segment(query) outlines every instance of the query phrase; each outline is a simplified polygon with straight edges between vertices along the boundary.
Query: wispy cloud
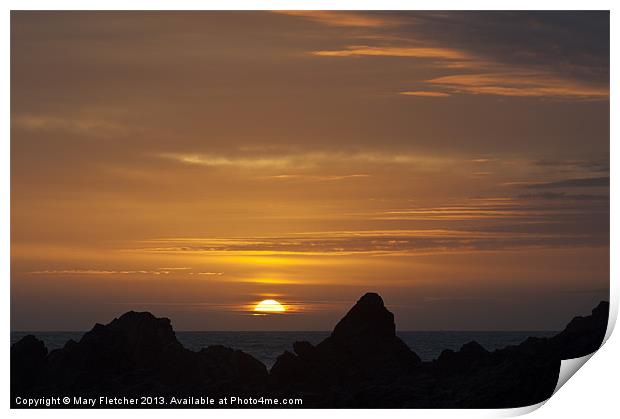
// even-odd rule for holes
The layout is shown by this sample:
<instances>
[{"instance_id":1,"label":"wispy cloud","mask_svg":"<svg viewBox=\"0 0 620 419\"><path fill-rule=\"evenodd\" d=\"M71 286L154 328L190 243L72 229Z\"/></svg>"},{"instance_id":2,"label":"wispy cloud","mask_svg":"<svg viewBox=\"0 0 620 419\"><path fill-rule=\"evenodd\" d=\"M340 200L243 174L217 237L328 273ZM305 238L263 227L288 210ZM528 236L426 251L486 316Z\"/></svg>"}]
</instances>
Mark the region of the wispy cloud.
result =
<instances>
[{"instance_id":1,"label":"wispy cloud","mask_svg":"<svg viewBox=\"0 0 620 419\"><path fill-rule=\"evenodd\" d=\"M468 70L463 74L451 74L420 81L421 88L401 91L402 95L425 97L445 97L456 94L487 95L518 97L544 97L562 99L605 99L609 97L609 88L605 85L599 85L555 75L545 70L517 69L513 66L487 60L482 60L466 51L438 46L427 47L413 46L350 46L343 49L311 51L312 55L324 57L392 57L429 59L428 65L445 70Z\"/></svg>"},{"instance_id":2,"label":"wispy cloud","mask_svg":"<svg viewBox=\"0 0 620 419\"><path fill-rule=\"evenodd\" d=\"M344 49L334 50L323 50L313 51L312 54L317 56L336 57L371 56L396 57L425 58L455 60L462 60L470 58L466 54L461 51L449 48L427 47L401 47L387 46L383 47L375 46L350 46Z\"/></svg>"},{"instance_id":3,"label":"wispy cloud","mask_svg":"<svg viewBox=\"0 0 620 419\"><path fill-rule=\"evenodd\" d=\"M496 158L476 158L470 160L471 162L478 163L482 164L495 162L499 160Z\"/></svg>"},{"instance_id":4,"label":"wispy cloud","mask_svg":"<svg viewBox=\"0 0 620 419\"><path fill-rule=\"evenodd\" d=\"M194 272L190 267L168 267L164 268L132 270L98 269L88 268L90 269L50 269L31 271L27 273L37 275L55 275L102 276L116 276L120 275L125 276L133 276L137 275L141 276L164 275L170 275L174 273L175 277L184 275L211 276L221 276L225 273L216 271L202 271Z\"/></svg>"},{"instance_id":5,"label":"wispy cloud","mask_svg":"<svg viewBox=\"0 0 620 419\"><path fill-rule=\"evenodd\" d=\"M98 136L115 135L123 135L128 133L132 130L126 125L107 119L94 116L78 114L67 116L32 114L20 114L12 117L11 123L15 127L26 130L33 131L61 131Z\"/></svg>"},{"instance_id":6,"label":"wispy cloud","mask_svg":"<svg viewBox=\"0 0 620 419\"><path fill-rule=\"evenodd\" d=\"M221 276L225 273L221 272L199 272L193 273L195 272L190 272L189 275L209 276Z\"/></svg>"},{"instance_id":7,"label":"wispy cloud","mask_svg":"<svg viewBox=\"0 0 620 419\"><path fill-rule=\"evenodd\" d=\"M363 14L358 12L348 11L315 11L293 10L287 11L273 11L276 13L307 19L318 23L330 26L368 28L375 28L398 25L400 22L400 18L383 16L376 14Z\"/></svg>"},{"instance_id":8,"label":"wispy cloud","mask_svg":"<svg viewBox=\"0 0 620 419\"><path fill-rule=\"evenodd\" d=\"M547 168L553 168L562 171L584 171L592 173L599 172L609 172L610 166L609 159L580 160L572 159L544 159L533 162L535 165Z\"/></svg>"},{"instance_id":9,"label":"wispy cloud","mask_svg":"<svg viewBox=\"0 0 620 419\"><path fill-rule=\"evenodd\" d=\"M362 255L374 256L389 255L411 255L444 252L456 252L482 250L492 250L496 251L534 247L561 247L597 245L606 245L606 237L574 228L580 217L589 217L595 212L606 213L607 207L588 207L585 199L576 199L573 206L564 202L553 205L549 202L537 203L527 198L474 199L468 204L437 207L388 210L355 215L369 220L400 221L422 221L435 224L438 228L375 230L351 230L293 233L277 236L197 238L165 238L141 241L131 251L143 253L198 254L209 256L333 256ZM468 228L454 229L446 226L454 226L453 221L476 221ZM508 226L524 226L524 231ZM551 222L555 227L551 231L547 228ZM569 223L562 227L563 222Z\"/></svg>"},{"instance_id":10,"label":"wispy cloud","mask_svg":"<svg viewBox=\"0 0 620 419\"><path fill-rule=\"evenodd\" d=\"M232 166L257 169L266 168L287 168L294 164L294 157L287 156L261 157L232 157L204 154L165 153L160 155L161 157L188 164L204 166L221 167Z\"/></svg>"},{"instance_id":11,"label":"wispy cloud","mask_svg":"<svg viewBox=\"0 0 620 419\"><path fill-rule=\"evenodd\" d=\"M59 270L38 270L29 272L30 274L43 275L103 275L107 276L116 275L166 275L171 273L167 270L111 270L89 269L61 269Z\"/></svg>"},{"instance_id":12,"label":"wispy cloud","mask_svg":"<svg viewBox=\"0 0 620 419\"><path fill-rule=\"evenodd\" d=\"M186 164L210 167L233 167L247 169L272 169L276 170L291 169L302 169L315 168L330 164L354 163L375 164L391 164L414 165L421 168L439 167L451 163L455 159L407 152L397 153L369 152L295 152L266 155L253 155L246 153L239 155L223 155L200 153L165 153L157 155L161 158L172 160ZM325 175L322 180L338 180L353 177L366 177L368 174L348 174L346 175ZM287 179L300 174L295 173L280 175L282 179Z\"/></svg>"},{"instance_id":13,"label":"wispy cloud","mask_svg":"<svg viewBox=\"0 0 620 419\"><path fill-rule=\"evenodd\" d=\"M303 237L286 236L237 239L205 239L186 241L182 239L157 242L155 246L133 249L139 252L176 254L201 254L207 256L339 256L367 255L369 256L406 255L483 250L497 251L532 247L559 247L604 244L587 234L558 234L502 232L460 231L444 231L429 230L413 232L397 232L392 235L379 233L375 235L353 232L347 236L341 233L333 236L322 234L307 235Z\"/></svg>"},{"instance_id":14,"label":"wispy cloud","mask_svg":"<svg viewBox=\"0 0 620 419\"><path fill-rule=\"evenodd\" d=\"M609 97L609 88L605 85L598 85L555 75L546 71L540 70L517 69L503 63L480 59L466 51L438 46L427 47L415 46L349 46L343 49L311 51L312 55L324 57L392 57L428 59L431 66L446 70L464 69L469 71L463 74L451 74L420 81L421 88L401 91L401 95L424 97L447 97L455 94L488 95L516 97L544 97L562 99L605 99Z\"/></svg>"},{"instance_id":15,"label":"wispy cloud","mask_svg":"<svg viewBox=\"0 0 620 419\"><path fill-rule=\"evenodd\" d=\"M530 189L540 189L563 188L587 188L610 187L610 178L607 176L605 177L582 178L566 179L552 182L530 183L515 184L515 185Z\"/></svg>"},{"instance_id":16,"label":"wispy cloud","mask_svg":"<svg viewBox=\"0 0 620 419\"><path fill-rule=\"evenodd\" d=\"M447 97L451 96L450 93L443 92L437 91L403 91L405 92L400 92L401 95L411 96L430 97Z\"/></svg>"},{"instance_id":17,"label":"wispy cloud","mask_svg":"<svg viewBox=\"0 0 620 419\"><path fill-rule=\"evenodd\" d=\"M500 54L490 55L471 46L461 45L435 37L431 38L422 31L411 31L388 34L374 29L383 25L368 25L366 39L375 39L378 45L350 45L343 47L310 51L312 55L321 57L395 57L425 60L428 67L445 74L417 82L418 87L414 89L403 88L399 93L404 95L430 98L457 95L484 95L529 98L552 98L564 100L603 100L609 98L609 87L604 83L591 81L588 77L571 78L564 75L551 65L542 67L533 65L525 58L520 65L510 61L511 57ZM379 15L364 14L367 19Z\"/></svg>"},{"instance_id":18,"label":"wispy cloud","mask_svg":"<svg viewBox=\"0 0 620 419\"><path fill-rule=\"evenodd\" d=\"M371 175L367 174L334 175L311 175L289 174L279 174L281 175L263 176L259 178L265 180L290 181L315 181L319 182L326 181L336 181L352 179L361 179L371 177Z\"/></svg>"},{"instance_id":19,"label":"wispy cloud","mask_svg":"<svg viewBox=\"0 0 620 419\"><path fill-rule=\"evenodd\" d=\"M555 200L564 200L569 201L573 200L578 201L609 201L609 196L604 195L582 194L568 194L561 192L541 192L543 193L524 194L518 195L518 198L525 199Z\"/></svg>"},{"instance_id":20,"label":"wispy cloud","mask_svg":"<svg viewBox=\"0 0 620 419\"><path fill-rule=\"evenodd\" d=\"M606 98L610 95L608 88L603 86L595 86L564 78L533 72L518 72L504 71L506 72L452 75L439 77L427 80L427 84L441 87L455 93L524 97L581 98L586 99Z\"/></svg>"}]
</instances>

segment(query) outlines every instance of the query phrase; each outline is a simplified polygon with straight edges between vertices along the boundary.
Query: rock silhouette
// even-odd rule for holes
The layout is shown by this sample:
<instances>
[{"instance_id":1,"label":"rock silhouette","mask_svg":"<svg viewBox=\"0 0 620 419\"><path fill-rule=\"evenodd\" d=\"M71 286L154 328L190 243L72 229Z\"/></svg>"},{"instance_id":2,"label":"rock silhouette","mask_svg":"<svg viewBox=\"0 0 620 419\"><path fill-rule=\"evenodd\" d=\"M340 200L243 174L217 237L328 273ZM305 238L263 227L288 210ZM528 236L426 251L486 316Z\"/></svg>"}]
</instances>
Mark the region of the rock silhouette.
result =
<instances>
[{"instance_id":1,"label":"rock silhouette","mask_svg":"<svg viewBox=\"0 0 620 419\"><path fill-rule=\"evenodd\" d=\"M307 381L311 383L354 381L382 377L394 377L413 370L421 361L396 334L393 314L386 309L380 296L375 293L368 293L363 296L336 326L332 334L315 347L307 342L296 342L293 346L296 355L286 352L278 358L271 371L271 375L276 382L292 384L298 381Z\"/></svg>"},{"instance_id":2,"label":"rock silhouette","mask_svg":"<svg viewBox=\"0 0 620 419\"><path fill-rule=\"evenodd\" d=\"M561 359L587 355L601 346L606 331L609 303L601 302L588 317L575 317L563 331L551 338L529 338L521 344L490 352L475 342L466 343L459 351L446 350L433 362L424 362L395 335L394 315L387 310L379 294L369 293L363 296L336 326L330 336L316 346L306 342L293 343L294 352L283 352L269 373L262 363L244 352L217 345L196 352L184 348L178 341L168 319L155 317L147 312L128 312L106 325L97 324L77 342L69 340L63 348L48 352L43 342L29 334L11 347L11 403L15 408L15 397L68 396L163 396L190 397L211 396L294 397L303 399L303 407L497 408L525 406L540 402L551 396L557 382Z\"/></svg>"},{"instance_id":3,"label":"rock silhouette","mask_svg":"<svg viewBox=\"0 0 620 419\"><path fill-rule=\"evenodd\" d=\"M13 392L17 393L29 391L36 383L37 379L45 365L48 352L43 342L37 339L32 335L27 335L13 345L11 349L11 388Z\"/></svg>"},{"instance_id":4,"label":"rock silhouette","mask_svg":"<svg viewBox=\"0 0 620 419\"><path fill-rule=\"evenodd\" d=\"M555 351L559 353L562 359L569 359L584 356L597 350L603 341L606 332L606 328L609 314L609 302L602 301L592 310L592 314L586 317L578 316L573 319L562 332L552 338L551 341Z\"/></svg>"},{"instance_id":5,"label":"rock silhouette","mask_svg":"<svg viewBox=\"0 0 620 419\"><path fill-rule=\"evenodd\" d=\"M85 396L90 395L164 395L195 394L233 391L245 394L249 387L253 390L267 380L267 370L263 364L248 354L220 346L212 346L196 352L184 348L177 340L169 320L165 318L155 318L151 313L130 311L107 325L97 324L77 342L70 339L62 349L51 351L44 360L40 362L42 342L29 335L13 345L11 352L11 366L15 376L21 376L29 366L27 354L36 353L35 359L40 364L39 375L26 381L30 384L28 393L48 396L73 394ZM21 380L13 393L26 391Z\"/></svg>"}]
</instances>

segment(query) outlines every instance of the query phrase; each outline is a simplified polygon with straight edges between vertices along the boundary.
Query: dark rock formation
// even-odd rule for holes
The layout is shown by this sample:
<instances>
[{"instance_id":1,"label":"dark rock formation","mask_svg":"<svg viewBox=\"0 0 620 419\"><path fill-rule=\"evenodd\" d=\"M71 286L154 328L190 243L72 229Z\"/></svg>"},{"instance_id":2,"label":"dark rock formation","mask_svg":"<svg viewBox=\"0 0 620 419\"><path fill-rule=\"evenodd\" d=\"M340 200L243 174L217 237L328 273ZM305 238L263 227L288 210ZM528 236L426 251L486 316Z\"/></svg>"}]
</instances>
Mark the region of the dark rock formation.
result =
<instances>
[{"instance_id":1,"label":"dark rock formation","mask_svg":"<svg viewBox=\"0 0 620 419\"><path fill-rule=\"evenodd\" d=\"M609 302L602 301L592 310L592 314L586 317L578 316L573 319L562 332L552 338L551 341L555 351L559 353L562 359L568 359L575 358L587 355L598 349L603 341L606 331L609 312Z\"/></svg>"},{"instance_id":2,"label":"dark rock formation","mask_svg":"<svg viewBox=\"0 0 620 419\"><path fill-rule=\"evenodd\" d=\"M271 371L272 387L286 390L286 394L304 395L307 403L317 407L408 407L431 408L498 408L526 406L540 402L551 396L557 383L561 360L591 353L601 345L607 325L608 303L601 303L589 317L576 317L564 331L551 339L529 338L521 344L490 352L474 341L466 344L458 351L445 350L436 361L422 363L396 336L392 314L386 310L378 294L366 294L337 325L332 335L315 347L306 342L294 344L295 354L287 352L280 356Z\"/></svg>"},{"instance_id":3,"label":"dark rock formation","mask_svg":"<svg viewBox=\"0 0 620 419\"><path fill-rule=\"evenodd\" d=\"M262 388L267 379L267 370L263 364L248 354L219 346L209 347L196 352L185 349L177 340L169 320L164 318L156 318L150 313L139 313L131 311L105 325L97 324L77 342L71 340L61 349L55 350L45 357L47 351L41 342L29 335L13 345L11 352L12 376L25 378L16 378L12 386L12 394L17 395L27 391L29 396L38 395L110 395L114 396L169 395L179 396L208 394L215 395L233 391L242 394Z\"/></svg>"},{"instance_id":4,"label":"dark rock formation","mask_svg":"<svg viewBox=\"0 0 620 419\"><path fill-rule=\"evenodd\" d=\"M386 309L380 296L375 293L366 293L337 325L331 335L315 347L307 342L295 342L294 349L296 355L286 352L278 358L271 371L271 376L279 385L294 385L299 384L303 387L314 384L339 383L371 379L395 377L412 370L422 361L396 334L393 314Z\"/></svg>"},{"instance_id":5,"label":"dark rock formation","mask_svg":"<svg viewBox=\"0 0 620 419\"><path fill-rule=\"evenodd\" d=\"M303 399L303 407L349 407L500 408L525 406L543 401L551 395L557 382L561 359L584 356L601 346L606 329L609 304L603 301L593 311L591 316L574 318L564 331L551 338L530 338L518 345L490 352L475 342L466 343L459 351L444 350L436 361L422 362L396 335L393 315L387 310L378 294L370 293L363 296L336 326L332 334L316 347L305 341L293 344L294 353L286 352L280 356L269 374L263 364L248 354L218 345L196 352L185 349L177 340L169 320L156 318L149 313L129 312L107 325L98 324L77 342L71 340L62 348L48 353L43 343L29 334L11 347L11 384L12 404L16 396L29 397L62 395L91 396L209 396L298 397Z\"/></svg>"},{"instance_id":6,"label":"dark rock formation","mask_svg":"<svg viewBox=\"0 0 620 419\"><path fill-rule=\"evenodd\" d=\"M34 386L39 375L45 364L48 351L43 342L37 339L32 335L27 335L17 342L11 347L11 387L16 393L27 391Z\"/></svg>"}]
</instances>

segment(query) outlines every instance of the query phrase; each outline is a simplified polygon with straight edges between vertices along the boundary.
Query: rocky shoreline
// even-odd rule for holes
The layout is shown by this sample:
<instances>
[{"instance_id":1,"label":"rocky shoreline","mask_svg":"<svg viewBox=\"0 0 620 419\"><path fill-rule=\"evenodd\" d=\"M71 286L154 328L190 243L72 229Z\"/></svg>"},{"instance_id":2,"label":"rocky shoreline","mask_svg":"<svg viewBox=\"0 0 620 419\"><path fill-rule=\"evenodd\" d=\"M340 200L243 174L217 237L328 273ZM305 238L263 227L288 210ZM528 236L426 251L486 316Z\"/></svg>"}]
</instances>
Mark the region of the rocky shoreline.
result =
<instances>
[{"instance_id":1,"label":"rocky shoreline","mask_svg":"<svg viewBox=\"0 0 620 419\"><path fill-rule=\"evenodd\" d=\"M561 360L587 355L600 347L606 331L609 308L608 302L601 302L588 317L575 317L563 331L550 338L529 338L520 344L489 352L476 342L467 343L458 351L444 350L436 361L424 362L396 335L394 317L378 294L366 293L336 326L330 336L315 346L307 342L295 342L294 353L287 351L280 355L270 371L257 359L241 351L217 345L194 351L184 348L177 340L169 319L155 317L147 312L128 312L106 325L97 324L78 341L69 340L63 348L48 352L43 342L30 334L11 346L11 407L24 407L15 403L16 397L28 398L76 396L85 398L150 396L166 398L219 397L262 397L303 399L303 405L293 407L336 408L497 408L519 407L538 403L550 397L557 382ZM165 405L147 407L183 407ZM240 407L276 407L260 405Z\"/></svg>"}]
</instances>

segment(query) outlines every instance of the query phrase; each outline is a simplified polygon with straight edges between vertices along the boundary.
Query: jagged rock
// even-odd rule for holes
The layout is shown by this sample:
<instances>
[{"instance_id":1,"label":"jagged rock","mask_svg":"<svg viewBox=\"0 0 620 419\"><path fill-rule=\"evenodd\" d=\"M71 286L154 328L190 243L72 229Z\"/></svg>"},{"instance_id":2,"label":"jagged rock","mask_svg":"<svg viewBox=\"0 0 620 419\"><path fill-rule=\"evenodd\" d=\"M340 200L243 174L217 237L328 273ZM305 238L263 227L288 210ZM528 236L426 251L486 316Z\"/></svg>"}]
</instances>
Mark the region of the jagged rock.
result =
<instances>
[{"instance_id":1,"label":"jagged rock","mask_svg":"<svg viewBox=\"0 0 620 419\"><path fill-rule=\"evenodd\" d=\"M135 395L156 394L194 395L202 392L235 391L244 392L248 387L257 386L261 389L267 379L267 371L264 365L254 358L240 351L220 346L210 347L197 352L186 349L177 341L169 319L155 317L149 313L141 313L130 311L107 325L97 324L77 342L71 340L61 349L54 350L48 356L42 355L41 347L47 353L42 343L30 336L18 341L12 348L12 368L18 376L31 377L25 385L23 380L16 380L12 389L13 393L27 391L31 394L53 395L57 394ZM36 370L28 376L28 363L21 359L30 359L38 361Z\"/></svg>"},{"instance_id":2,"label":"jagged rock","mask_svg":"<svg viewBox=\"0 0 620 419\"><path fill-rule=\"evenodd\" d=\"M478 364L483 360L487 359L490 353L475 341L473 341L466 344L464 344L458 352L448 349L443 351L438 358L436 364L441 370L452 373L456 372L461 373L478 367Z\"/></svg>"},{"instance_id":3,"label":"jagged rock","mask_svg":"<svg viewBox=\"0 0 620 419\"><path fill-rule=\"evenodd\" d=\"M302 381L308 381L308 374L313 373L307 369L309 362L301 362L299 357L288 351L286 351L280 355L270 371L270 376L275 379L278 384Z\"/></svg>"},{"instance_id":4,"label":"jagged rock","mask_svg":"<svg viewBox=\"0 0 620 419\"><path fill-rule=\"evenodd\" d=\"M253 357L239 350L235 350L221 345L214 345L203 349L198 353L216 364L217 368L220 368L229 373L227 374L247 382L256 382L266 378L267 372L265 365Z\"/></svg>"},{"instance_id":5,"label":"jagged rock","mask_svg":"<svg viewBox=\"0 0 620 419\"><path fill-rule=\"evenodd\" d=\"M412 362L394 338L393 316L385 309L379 295L367 293L338 324L331 336L315 347L306 342L293 345L296 355L287 352L278 359L271 372L280 388L287 387L297 394L313 394L312 402L318 407L354 407L487 408L516 407L534 404L550 397L556 385L561 360L569 355L584 355L600 347L605 332L608 313L608 303L601 303L589 317L574 319L565 330L553 338L529 338L519 345L489 352L476 342L466 343L459 351L445 350L436 361L426 363ZM396 365L404 366L399 372Z\"/></svg>"},{"instance_id":6,"label":"jagged rock","mask_svg":"<svg viewBox=\"0 0 620 419\"><path fill-rule=\"evenodd\" d=\"M609 313L609 303L605 301L601 301L592 311L592 315L585 317L579 316L574 318L563 331L551 339L551 343L560 354L562 359L570 359L584 356L593 352L599 348L603 341L606 332Z\"/></svg>"},{"instance_id":7,"label":"jagged rock","mask_svg":"<svg viewBox=\"0 0 620 419\"><path fill-rule=\"evenodd\" d=\"M375 293L367 293L362 297L336 326L331 335L315 347L307 342L297 342L294 347L296 355L286 353L278 358L270 373L279 383L300 383L304 384L385 378L395 376L411 370L420 363L420 359L396 334L393 314L386 309L380 296Z\"/></svg>"},{"instance_id":8,"label":"jagged rock","mask_svg":"<svg viewBox=\"0 0 620 419\"><path fill-rule=\"evenodd\" d=\"M311 357L315 355L316 349L311 343L304 341L300 341L302 342L296 342L293 344L293 348L294 352L300 356L309 357Z\"/></svg>"},{"instance_id":9,"label":"jagged rock","mask_svg":"<svg viewBox=\"0 0 620 419\"><path fill-rule=\"evenodd\" d=\"M17 391L25 391L35 385L41 370L45 364L48 351L43 342L32 335L27 335L13 345L10 352L11 372L11 387Z\"/></svg>"},{"instance_id":10,"label":"jagged rock","mask_svg":"<svg viewBox=\"0 0 620 419\"><path fill-rule=\"evenodd\" d=\"M396 328L393 314L385 308L382 298L376 293L365 293L343 318L338 323L335 327L333 332L331 338L340 342L344 345L348 345L352 346L369 343L371 341L386 339L392 339L395 335Z\"/></svg>"}]
</instances>

